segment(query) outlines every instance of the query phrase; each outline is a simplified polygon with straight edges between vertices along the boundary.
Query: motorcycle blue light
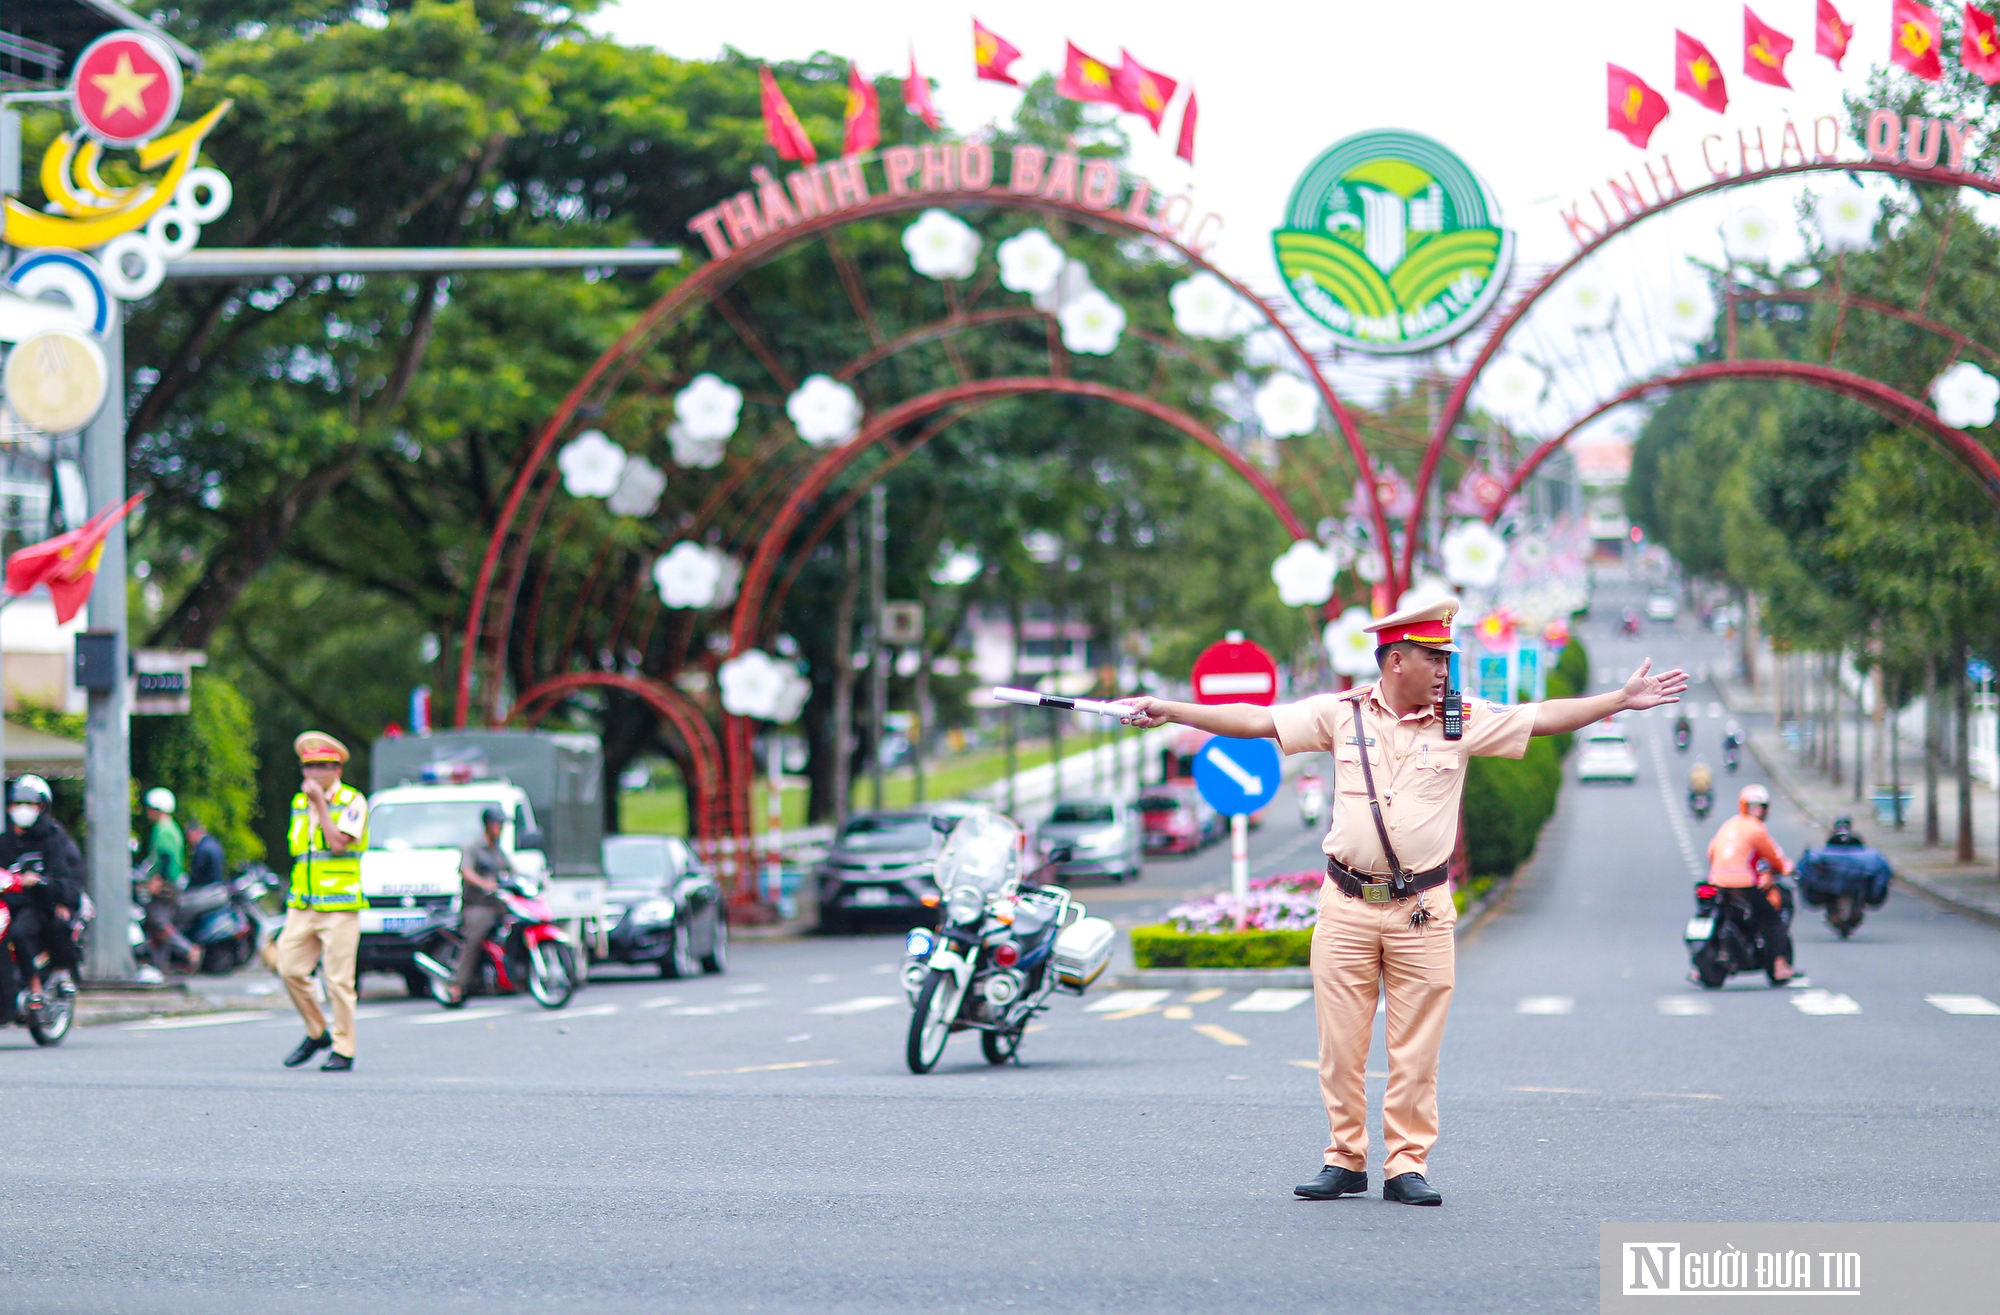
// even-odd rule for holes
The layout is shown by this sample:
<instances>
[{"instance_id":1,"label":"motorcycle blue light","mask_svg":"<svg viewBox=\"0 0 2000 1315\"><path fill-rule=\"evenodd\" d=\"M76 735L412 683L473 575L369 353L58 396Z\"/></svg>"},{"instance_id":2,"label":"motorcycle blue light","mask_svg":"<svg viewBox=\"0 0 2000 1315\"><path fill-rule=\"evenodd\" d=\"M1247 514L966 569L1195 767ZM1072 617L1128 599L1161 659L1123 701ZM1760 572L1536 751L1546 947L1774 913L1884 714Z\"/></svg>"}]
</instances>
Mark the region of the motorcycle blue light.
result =
<instances>
[{"instance_id":1,"label":"motorcycle blue light","mask_svg":"<svg viewBox=\"0 0 2000 1315\"><path fill-rule=\"evenodd\" d=\"M924 958L930 954L935 944L934 939L928 931L921 929L914 929L909 932L906 942L906 955L915 958Z\"/></svg>"}]
</instances>

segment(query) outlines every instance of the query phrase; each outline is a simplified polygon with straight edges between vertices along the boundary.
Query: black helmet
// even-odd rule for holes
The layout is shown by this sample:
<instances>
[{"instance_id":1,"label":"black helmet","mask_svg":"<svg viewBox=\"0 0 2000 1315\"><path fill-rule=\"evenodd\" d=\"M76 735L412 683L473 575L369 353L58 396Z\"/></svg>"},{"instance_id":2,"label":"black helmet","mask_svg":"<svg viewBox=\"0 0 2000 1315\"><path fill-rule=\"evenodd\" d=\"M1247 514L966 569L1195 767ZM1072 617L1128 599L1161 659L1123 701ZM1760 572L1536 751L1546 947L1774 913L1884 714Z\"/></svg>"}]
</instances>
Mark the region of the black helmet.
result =
<instances>
[{"instance_id":1,"label":"black helmet","mask_svg":"<svg viewBox=\"0 0 2000 1315\"><path fill-rule=\"evenodd\" d=\"M1858 842L1858 837L1854 837L1852 819L1847 816L1838 816L1833 821L1829 843Z\"/></svg>"},{"instance_id":2,"label":"black helmet","mask_svg":"<svg viewBox=\"0 0 2000 1315\"><path fill-rule=\"evenodd\" d=\"M489 805L482 810L481 819L483 825L505 825L507 818L506 814L498 805Z\"/></svg>"}]
</instances>

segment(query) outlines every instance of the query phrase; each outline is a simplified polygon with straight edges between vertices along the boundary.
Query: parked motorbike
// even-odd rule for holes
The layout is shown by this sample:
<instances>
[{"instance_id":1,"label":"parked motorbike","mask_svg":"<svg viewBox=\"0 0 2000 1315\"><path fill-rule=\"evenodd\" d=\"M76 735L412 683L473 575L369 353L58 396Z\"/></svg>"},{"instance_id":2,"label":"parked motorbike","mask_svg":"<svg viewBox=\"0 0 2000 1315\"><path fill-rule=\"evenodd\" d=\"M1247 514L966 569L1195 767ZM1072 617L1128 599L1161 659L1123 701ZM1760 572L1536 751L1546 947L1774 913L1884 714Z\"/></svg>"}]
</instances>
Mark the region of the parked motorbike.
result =
<instances>
[{"instance_id":1,"label":"parked motorbike","mask_svg":"<svg viewBox=\"0 0 2000 1315\"><path fill-rule=\"evenodd\" d=\"M1851 831L1851 822L1845 817L1836 819L1833 830L1824 847L1809 848L1798 862L1797 877L1800 894L1808 905L1824 908L1827 924L1842 939L1849 938L1864 920L1866 908L1879 908L1886 900L1894 872L1884 856Z\"/></svg>"},{"instance_id":2,"label":"parked motorbike","mask_svg":"<svg viewBox=\"0 0 2000 1315\"><path fill-rule=\"evenodd\" d=\"M205 973L223 975L255 959L259 948L271 940L270 918L259 902L274 886L274 878L267 868L252 866L232 880L189 888L180 894L175 917L176 926L202 953L200 968Z\"/></svg>"},{"instance_id":3,"label":"parked motorbike","mask_svg":"<svg viewBox=\"0 0 2000 1315\"><path fill-rule=\"evenodd\" d=\"M980 1031L982 1052L989 1065L1016 1059L1024 1031L1058 988L1080 995L1108 964L1114 932L1108 920L1090 917L1062 886L1037 884L1032 877L1052 871L1069 858L1068 846L1056 846L1044 866L1024 881L1020 876L1021 832L1011 820L994 813L975 813L960 821L937 859L935 880L945 897L937 931L917 927L908 934L904 984L913 1007L906 1045L906 1062L913 1073L927 1073L938 1063L951 1033L971 1029Z\"/></svg>"},{"instance_id":4,"label":"parked motorbike","mask_svg":"<svg viewBox=\"0 0 2000 1315\"><path fill-rule=\"evenodd\" d=\"M1316 830L1320 826L1325 806L1325 797L1320 780L1315 776L1302 776L1295 787L1302 825L1309 830Z\"/></svg>"},{"instance_id":5,"label":"parked motorbike","mask_svg":"<svg viewBox=\"0 0 2000 1315\"><path fill-rule=\"evenodd\" d=\"M414 955L416 966L427 976L431 996L447 1009L461 1007L474 993L507 994L525 990L537 1003L550 1010L564 1007L573 996L579 979L577 948L557 923L549 906L540 897L540 884L530 878L517 876L501 880L498 892L503 914L482 947L483 960L463 1000L452 1001L451 986L464 944L459 922L438 929Z\"/></svg>"},{"instance_id":6,"label":"parked motorbike","mask_svg":"<svg viewBox=\"0 0 2000 1315\"><path fill-rule=\"evenodd\" d=\"M1720 989L1732 975L1763 970L1774 987L1782 983L1774 974L1775 953L1758 932L1753 901L1778 897L1780 919L1789 928L1794 907L1790 885L1781 880L1767 887L1719 888L1704 880L1695 886L1696 913L1683 932L1695 975L1704 989Z\"/></svg>"},{"instance_id":7,"label":"parked motorbike","mask_svg":"<svg viewBox=\"0 0 2000 1315\"><path fill-rule=\"evenodd\" d=\"M31 1010L28 1001L28 985L35 966L21 960L8 933L12 920L12 911L0 902L0 952L14 956L15 979L19 985L17 998L13 1001L10 1021L26 1027L37 1045L46 1047L60 1044L73 1023L76 986L68 968L50 968L41 972L41 1003ZM0 869L0 895L17 893L28 888L19 869Z\"/></svg>"}]
</instances>

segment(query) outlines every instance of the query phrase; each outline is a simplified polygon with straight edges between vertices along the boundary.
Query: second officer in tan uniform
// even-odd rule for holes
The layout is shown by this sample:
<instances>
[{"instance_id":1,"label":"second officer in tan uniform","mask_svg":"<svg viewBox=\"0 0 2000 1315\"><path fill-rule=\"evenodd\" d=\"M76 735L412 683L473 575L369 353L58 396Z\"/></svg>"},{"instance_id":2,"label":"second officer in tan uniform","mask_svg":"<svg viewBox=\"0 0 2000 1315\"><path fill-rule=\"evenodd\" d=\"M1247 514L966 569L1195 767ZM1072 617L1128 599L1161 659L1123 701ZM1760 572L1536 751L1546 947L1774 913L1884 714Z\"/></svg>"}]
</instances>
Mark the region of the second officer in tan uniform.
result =
<instances>
[{"instance_id":1,"label":"second officer in tan uniform","mask_svg":"<svg viewBox=\"0 0 2000 1315\"><path fill-rule=\"evenodd\" d=\"M1269 709L1245 704L1195 705L1148 698L1132 699L1134 725L1182 724L1233 738L1275 738L1286 753L1333 752L1336 764L1331 825L1323 846L1329 861L1312 948L1322 1094L1332 1131L1320 1175L1294 1189L1299 1196L1322 1200L1367 1190L1368 1141L1364 1075L1378 993L1385 996L1389 1076L1383 1104L1385 1200L1439 1206L1443 1198L1424 1178L1427 1156L1437 1137L1437 1067L1455 972L1455 906L1445 885L1449 858L1455 849L1466 762L1473 755L1521 757L1531 736L1572 732L1615 713L1679 701L1688 677L1678 670L1652 676L1648 660L1621 689L1593 696L1506 707L1465 699L1461 734L1447 739L1443 715L1455 601L1408 609L1374 623L1381 680L1344 695L1325 694Z\"/></svg>"}]
</instances>

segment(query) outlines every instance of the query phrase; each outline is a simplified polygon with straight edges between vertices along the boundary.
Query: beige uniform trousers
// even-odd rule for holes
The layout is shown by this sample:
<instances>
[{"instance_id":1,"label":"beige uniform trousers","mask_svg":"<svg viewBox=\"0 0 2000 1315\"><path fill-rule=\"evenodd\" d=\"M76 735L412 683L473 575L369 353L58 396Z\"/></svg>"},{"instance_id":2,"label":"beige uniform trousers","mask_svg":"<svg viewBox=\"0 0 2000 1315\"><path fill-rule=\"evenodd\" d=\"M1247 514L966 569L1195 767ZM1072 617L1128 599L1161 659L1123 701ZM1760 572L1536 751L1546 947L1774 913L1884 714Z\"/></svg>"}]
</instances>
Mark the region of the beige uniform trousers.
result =
<instances>
[{"instance_id":1,"label":"beige uniform trousers","mask_svg":"<svg viewBox=\"0 0 2000 1315\"><path fill-rule=\"evenodd\" d=\"M1373 904L1343 894L1329 880L1323 888L1311 954L1319 1048L1319 1076L1331 1134L1324 1162L1358 1172L1367 1170L1368 1142L1365 1074L1380 985L1385 994L1389 1077L1382 1111L1386 1148L1385 1177L1425 1172L1427 1157L1438 1133L1437 1068L1455 974L1455 907L1447 884L1432 888L1421 896L1432 917L1416 929L1409 926L1416 898Z\"/></svg>"},{"instance_id":2,"label":"beige uniform trousers","mask_svg":"<svg viewBox=\"0 0 2000 1315\"><path fill-rule=\"evenodd\" d=\"M311 978L315 967L320 966L333 1013L332 1032L334 1053L351 1058L355 1055L356 970L359 936L359 912L290 909L278 944L277 969L310 1036L317 1038L327 1032L327 1021L314 995Z\"/></svg>"}]
</instances>

